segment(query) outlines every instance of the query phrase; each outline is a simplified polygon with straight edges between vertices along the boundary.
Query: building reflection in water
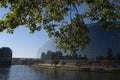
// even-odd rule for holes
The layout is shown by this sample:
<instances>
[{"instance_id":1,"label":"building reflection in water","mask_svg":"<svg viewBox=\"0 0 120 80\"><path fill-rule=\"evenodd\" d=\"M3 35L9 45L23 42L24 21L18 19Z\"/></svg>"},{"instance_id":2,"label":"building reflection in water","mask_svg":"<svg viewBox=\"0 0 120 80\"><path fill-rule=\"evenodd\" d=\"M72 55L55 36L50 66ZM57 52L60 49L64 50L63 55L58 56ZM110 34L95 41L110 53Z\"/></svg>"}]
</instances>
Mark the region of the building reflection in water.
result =
<instances>
[{"instance_id":1,"label":"building reflection in water","mask_svg":"<svg viewBox=\"0 0 120 80\"><path fill-rule=\"evenodd\" d=\"M113 72L108 73L106 72L107 73L103 72L91 72L79 71L75 71L61 70L45 69L36 69L35 67L35 69L28 66L22 65L14 65L12 66L10 67L12 68L0 68L0 80L120 80L120 72L114 73L115 72L111 73Z\"/></svg>"},{"instance_id":2,"label":"building reflection in water","mask_svg":"<svg viewBox=\"0 0 120 80\"><path fill-rule=\"evenodd\" d=\"M39 78L36 71L31 68L31 67L23 65L13 65L10 69L9 73L9 77L8 80L40 80L37 78Z\"/></svg>"},{"instance_id":3,"label":"building reflection in water","mask_svg":"<svg viewBox=\"0 0 120 80\"><path fill-rule=\"evenodd\" d=\"M0 80L8 80L9 77L10 67L8 68L2 68L4 67L0 68Z\"/></svg>"}]
</instances>

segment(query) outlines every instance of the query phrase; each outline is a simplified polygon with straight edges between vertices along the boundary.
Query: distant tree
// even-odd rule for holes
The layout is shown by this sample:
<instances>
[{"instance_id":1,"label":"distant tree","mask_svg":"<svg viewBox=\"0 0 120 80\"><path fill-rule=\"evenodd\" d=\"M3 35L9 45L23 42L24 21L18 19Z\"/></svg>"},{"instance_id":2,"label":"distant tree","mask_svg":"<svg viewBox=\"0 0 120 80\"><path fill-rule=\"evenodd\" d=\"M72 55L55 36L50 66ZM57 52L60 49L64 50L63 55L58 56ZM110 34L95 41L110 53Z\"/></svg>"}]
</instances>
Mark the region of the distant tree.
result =
<instances>
[{"instance_id":1,"label":"distant tree","mask_svg":"<svg viewBox=\"0 0 120 80\"><path fill-rule=\"evenodd\" d=\"M64 61L61 62L62 67L67 63Z\"/></svg>"},{"instance_id":2,"label":"distant tree","mask_svg":"<svg viewBox=\"0 0 120 80\"><path fill-rule=\"evenodd\" d=\"M93 61L89 61L86 63L90 66L88 67L91 68L92 62Z\"/></svg>"},{"instance_id":3,"label":"distant tree","mask_svg":"<svg viewBox=\"0 0 120 80\"><path fill-rule=\"evenodd\" d=\"M82 62L80 60L78 63L77 61L75 65L78 66L79 70L80 69Z\"/></svg>"},{"instance_id":4,"label":"distant tree","mask_svg":"<svg viewBox=\"0 0 120 80\"><path fill-rule=\"evenodd\" d=\"M24 61L23 59L21 65L27 65L27 60L25 59Z\"/></svg>"},{"instance_id":5,"label":"distant tree","mask_svg":"<svg viewBox=\"0 0 120 80\"><path fill-rule=\"evenodd\" d=\"M57 67L57 64L59 64L59 60L57 59L53 59L55 60L52 60L51 64L54 64L55 68Z\"/></svg>"}]
</instances>

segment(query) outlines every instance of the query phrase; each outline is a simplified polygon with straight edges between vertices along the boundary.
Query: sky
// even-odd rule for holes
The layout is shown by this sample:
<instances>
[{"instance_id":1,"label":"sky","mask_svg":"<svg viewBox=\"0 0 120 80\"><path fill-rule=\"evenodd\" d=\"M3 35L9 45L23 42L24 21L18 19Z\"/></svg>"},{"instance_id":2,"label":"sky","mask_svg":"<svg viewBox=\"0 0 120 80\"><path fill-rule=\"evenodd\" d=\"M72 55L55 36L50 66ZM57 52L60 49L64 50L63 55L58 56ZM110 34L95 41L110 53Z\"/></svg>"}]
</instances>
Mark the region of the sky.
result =
<instances>
[{"instance_id":1,"label":"sky","mask_svg":"<svg viewBox=\"0 0 120 80\"><path fill-rule=\"evenodd\" d=\"M7 34L6 31L2 32L0 32L0 48L4 47L8 47L12 49L13 54L13 58L38 58L37 52L42 45L46 43L49 39L47 34L46 31L42 30L41 31L37 31L33 34L28 33L31 31L29 29L24 27L25 26L20 26L16 29L15 30L13 34ZM8 12L10 10L6 9L0 8L0 19L3 19L1 18L5 15L4 14Z\"/></svg>"}]
</instances>

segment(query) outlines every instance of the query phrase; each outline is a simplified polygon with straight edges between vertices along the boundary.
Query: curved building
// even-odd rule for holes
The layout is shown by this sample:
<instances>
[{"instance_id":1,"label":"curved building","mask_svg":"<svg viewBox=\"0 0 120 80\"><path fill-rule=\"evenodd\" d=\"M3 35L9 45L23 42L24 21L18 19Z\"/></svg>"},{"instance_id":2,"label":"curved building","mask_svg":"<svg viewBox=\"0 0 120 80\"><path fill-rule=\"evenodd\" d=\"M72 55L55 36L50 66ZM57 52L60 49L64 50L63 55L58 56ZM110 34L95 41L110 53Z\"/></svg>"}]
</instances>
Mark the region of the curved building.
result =
<instances>
[{"instance_id":1,"label":"curved building","mask_svg":"<svg viewBox=\"0 0 120 80\"><path fill-rule=\"evenodd\" d=\"M112 29L108 30L108 31L104 29L103 28L101 24L95 24L91 25L88 25L89 30L90 32L89 31L89 36L91 40L90 44L89 44L83 52L79 51L81 55L86 54L88 58L94 58L102 56L104 57L108 57L109 51L109 49L112 57L113 57L117 55L118 54L120 54L120 32L116 31L118 30ZM97 26L99 27L94 27Z\"/></svg>"},{"instance_id":2,"label":"curved building","mask_svg":"<svg viewBox=\"0 0 120 80\"><path fill-rule=\"evenodd\" d=\"M48 51L55 52L57 51L56 45L54 41L55 41L55 38L52 38L50 39L43 45L39 48L38 53L37 52L38 57L41 57L42 52L43 53L47 53Z\"/></svg>"},{"instance_id":3,"label":"curved building","mask_svg":"<svg viewBox=\"0 0 120 80\"><path fill-rule=\"evenodd\" d=\"M89 59L98 57L102 56L103 57L107 57L109 52L110 54L111 52L111 56L113 57L117 55L118 53L120 56L120 32L118 32L114 29L109 29L111 30L107 31L104 29L103 29L101 24L92 24L88 25L88 28L90 32L89 31L89 35L91 39L91 40L90 44L86 47L84 51L82 53L79 49L77 52L77 54L82 56L86 55L88 58ZM45 53L50 50L51 51L56 52L57 50L55 46L56 46L55 41L54 43L55 39L53 38L48 41L42 46L41 47L39 50L39 54L43 53L41 52L45 52ZM120 23L118 24L119 26L120 24Z\"/></svg>"},{"instance_id":4,"label":"curved building","mask_svg":"<svg viewBox=\"0 0 120 80\"><path fill-rule=\"evenodd\" d=\"M2 47L1 49L0 47L0 67L5 66L10 66L11 65L12 57L12 50L10 48L6 47Z\"/></svg>"}]
</instances>

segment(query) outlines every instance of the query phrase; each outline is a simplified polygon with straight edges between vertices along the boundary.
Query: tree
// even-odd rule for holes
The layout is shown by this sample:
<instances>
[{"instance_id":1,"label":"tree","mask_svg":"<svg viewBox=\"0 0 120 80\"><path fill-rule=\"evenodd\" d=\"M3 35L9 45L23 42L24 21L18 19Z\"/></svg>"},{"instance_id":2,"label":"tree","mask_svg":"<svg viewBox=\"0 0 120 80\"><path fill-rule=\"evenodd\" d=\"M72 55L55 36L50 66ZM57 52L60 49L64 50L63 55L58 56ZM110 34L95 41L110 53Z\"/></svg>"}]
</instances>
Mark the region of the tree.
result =
<instances>
[{"instance_id":1,"label":"tree","mask_svg":"<svg viewBox=\"0 0 120 80\"><path fill-rule=\"evenodd\" d=\"M57 64L59 64L59 60L58 59L54 59L54 61L53 59L51 63L54 64L55 68L57 67Z\"/></svg>"},{"instance_id":2,"label":"tree","mask_svg":"<svg viewBox=\"0 0 120 80\"><path fill-rule=\"evenodd\" d=\"M88 61L88 62L89 67L87 68L91 68L92 62L93 61Z\"/></svg>"},{"instance_id":3,"label":"tree","mask_svg":"<svg viewBox=\"0 0 120 80\"><path fill-rule=\"evenodd\" d=\"M48 32L49 37L53 37L52 36L56 37L56 39L57 47L61 49L62 51L67 52L67 51L72 53L70 54L74 54L79 49L84 50L86 46L90 43L90 39L88 35L89 31L86 25L85 20L86 19L91 21L92 22L98 22L102 23L104 28L107 30L111 29L115 23L113 22L120 20L120 0L1 0L0 2L0 6L4 8L9 8L10 10L0 22L0 30L1 32L5 30L7 30L8 33L13 33L16 28L20 25L24 25L28 28L30 29L30 33L34 33L36 31L42 30L40 29L43 28ZM119 31L120 31L120 27L118 24L117 27L114 28L118 30ZM81 7L84 8L84 12L81 12ZM86 5L85 6L85 7L82 6Z\"/></svg>"},{"instance_id":4,"label":"tree","mask_svg":"<svg viewBox=\"0 0 120 80\"><path fill-rule=\"evenodd\" d=\"M78 63L77 61L75 65L78 66L79 70L80 69L82 62L83 61L79 61Z\"/></svg>"},{"instance_id":5,"label":"tree","mask_svg":"<svg viewBox=\"0 0 120 80\"><path fill-rule=\"evenodd\" d=\"M61 62L62 67L67 63L64 61Z\"/></svg>"}]
</instances>

